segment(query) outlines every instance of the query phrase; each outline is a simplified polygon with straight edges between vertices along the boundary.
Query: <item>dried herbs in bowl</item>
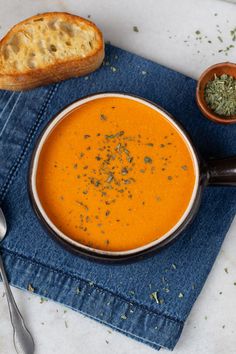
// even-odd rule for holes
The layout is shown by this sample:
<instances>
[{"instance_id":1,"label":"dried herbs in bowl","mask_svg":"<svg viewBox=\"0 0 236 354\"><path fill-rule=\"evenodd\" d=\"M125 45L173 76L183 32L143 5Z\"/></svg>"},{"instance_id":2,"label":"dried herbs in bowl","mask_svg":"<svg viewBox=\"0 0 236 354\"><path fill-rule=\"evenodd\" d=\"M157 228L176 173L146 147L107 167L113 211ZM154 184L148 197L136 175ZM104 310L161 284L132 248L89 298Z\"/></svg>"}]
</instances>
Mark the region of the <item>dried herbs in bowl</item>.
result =
<instances>
[{"instance_id":1,"label":"dried herbs in bowl","mask_svg":"<svg viewBox=\"0 0 236 354\"><path fill-rule=\"evenodd\" d=\"M209 108L215 113L221 116L228 117L236 115L236 79L232 76L225 74L218 76L214 73L214 78L207 83L205 87L204 94L205 101Z\"/></svg>"}]
</instances>

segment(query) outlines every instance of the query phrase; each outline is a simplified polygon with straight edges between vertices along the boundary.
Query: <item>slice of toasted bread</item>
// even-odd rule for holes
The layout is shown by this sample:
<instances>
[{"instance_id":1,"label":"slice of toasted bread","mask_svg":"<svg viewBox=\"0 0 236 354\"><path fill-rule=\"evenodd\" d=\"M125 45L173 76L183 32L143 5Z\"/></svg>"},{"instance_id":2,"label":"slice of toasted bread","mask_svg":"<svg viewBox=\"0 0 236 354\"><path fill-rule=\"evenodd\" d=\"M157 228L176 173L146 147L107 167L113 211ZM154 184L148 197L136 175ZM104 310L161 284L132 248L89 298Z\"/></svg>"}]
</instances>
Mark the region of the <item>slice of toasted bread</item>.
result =
<instances>
[{"instance_id":1,"label":"slice of toasted bread","mask_svg":"<svg viewBox=\"0 0 236 354\"><path fill-rule=\"evenodd\" d=\"M92 22L77 16L71 14L59 12L52 12L34 16L23 21L15 25L0 42L0 89L13 90L24 90L74 77L85 75L97 69L102 63L104 56L104 45L102 33Z\"/></svg>"}]
</instances>

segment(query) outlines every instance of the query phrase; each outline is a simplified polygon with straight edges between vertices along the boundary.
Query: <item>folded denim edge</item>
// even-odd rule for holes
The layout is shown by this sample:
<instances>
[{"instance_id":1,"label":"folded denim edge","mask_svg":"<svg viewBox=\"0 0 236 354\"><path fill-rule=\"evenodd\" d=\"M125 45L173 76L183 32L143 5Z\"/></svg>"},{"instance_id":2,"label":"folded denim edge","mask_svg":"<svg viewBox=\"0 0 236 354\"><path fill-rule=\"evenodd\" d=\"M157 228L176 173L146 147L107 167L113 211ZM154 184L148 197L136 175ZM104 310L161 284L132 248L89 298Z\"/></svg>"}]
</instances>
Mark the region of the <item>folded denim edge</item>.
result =
<instances>
[{"instance_id":1,"label":"folded denim edge","mask_svg":"<svg viewBox=\"0 0 236 354\"><path fill-rule=\"evenodd\" d=\"M184 322L180 320L170 318L164 314L160 314L147 309L141 304L131 302L119 295L114 294L108 290L96 285L92 282L80 279L79 277L49 268L45 265L29 260L25 257L8 250L4 249L3 252L4 261L11 284L21 289L26 290L29 284L34 288L34 293L60 303L114 329L130 337L148 345L158 350L162 348L173 350L181 334L183 328Z\"/></svg>"}]
</instances>

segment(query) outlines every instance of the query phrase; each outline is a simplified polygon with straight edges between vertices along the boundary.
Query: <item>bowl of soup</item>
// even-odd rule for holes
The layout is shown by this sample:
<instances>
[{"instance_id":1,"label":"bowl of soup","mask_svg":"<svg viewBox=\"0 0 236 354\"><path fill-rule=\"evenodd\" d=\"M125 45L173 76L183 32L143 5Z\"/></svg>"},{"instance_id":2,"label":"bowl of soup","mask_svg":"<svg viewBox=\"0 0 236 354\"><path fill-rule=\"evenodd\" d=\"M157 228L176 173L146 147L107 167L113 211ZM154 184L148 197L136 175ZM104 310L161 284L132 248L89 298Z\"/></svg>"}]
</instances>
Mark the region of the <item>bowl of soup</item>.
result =
<instances>
[{"instance_id":1,"label":"bowl of soup","mask_svg":"<svg viewBox=\"0 0 236 354\"><path fill-rule=\"evenodd\" d=\"M202 188L207 184L236 184L236 158L213 160L208 163L203 162L184 128L168 113L157 105L140 97L121 93L99 93L78 100L65 108L49 121L38 140L32 157L29 176L29 185L30 195L34 209L55 239L71 250L83 255L111 260L122 260L156 250L173 240L190 222L198 209Z\"/></svg>"}]
</instances>

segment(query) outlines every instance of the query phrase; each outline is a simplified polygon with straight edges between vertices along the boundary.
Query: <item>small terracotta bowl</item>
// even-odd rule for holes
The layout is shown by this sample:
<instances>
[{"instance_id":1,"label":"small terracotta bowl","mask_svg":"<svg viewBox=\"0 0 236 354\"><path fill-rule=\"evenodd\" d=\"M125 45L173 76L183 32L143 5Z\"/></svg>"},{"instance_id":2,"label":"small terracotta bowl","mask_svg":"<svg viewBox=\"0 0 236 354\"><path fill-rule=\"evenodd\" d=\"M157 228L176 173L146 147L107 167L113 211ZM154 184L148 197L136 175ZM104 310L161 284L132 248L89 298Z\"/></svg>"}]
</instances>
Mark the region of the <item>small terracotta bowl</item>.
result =
<instances>
[{"instance_id":1,"label":"small terracotta bowl","mask_svg":"<svg viewBox=\"0 0 236 354\"><path fill-rule=\"evenodd\" d=\"M196 95L196 100L199 107L204 116L209 119L217 123L227 124L231 124L236 123L236 115L228 117L221 116L213 112L207 105L205 101L204 94L205 87L208 82L213 79L215 74L218 76L225 74L232 76L236 78L236 64L228 62L224 62L211 66L203 72L199 79L197 84Z\"/></svg>"}]
</instances>

